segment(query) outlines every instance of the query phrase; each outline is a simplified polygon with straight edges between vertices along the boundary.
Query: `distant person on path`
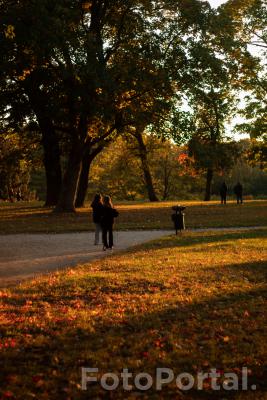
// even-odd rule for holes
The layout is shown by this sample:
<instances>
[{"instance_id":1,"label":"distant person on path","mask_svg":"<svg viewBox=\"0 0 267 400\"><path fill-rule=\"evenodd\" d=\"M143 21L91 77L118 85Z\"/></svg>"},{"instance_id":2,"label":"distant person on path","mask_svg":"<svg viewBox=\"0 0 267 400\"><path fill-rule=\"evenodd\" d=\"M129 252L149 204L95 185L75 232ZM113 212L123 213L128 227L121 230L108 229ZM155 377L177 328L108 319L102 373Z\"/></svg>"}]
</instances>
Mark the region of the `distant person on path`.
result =
<instances>
[{"instance_id":1,"label":"distant person on path","mask_svg":"<svg viewBox=\"0 0 267 400\"><path fill-rule=\"evenodd\" d=\"M237 204L241 203L242 205L243 203L243 186L239 183L241 182L237 182L237 183L234 187L234 192L236 196L237 200Z\"/></svg>"},{"instance_id":2,"label":"distant person on path","mask_svg":"<svg viewBox=\"0 0 267 400\"><path fill-rule=\"evenodd\" d=\"M118 212L113 206L110 196L105 196L103 200L103 215L101 221L102 232L103 244L103 250L110 249L114 248L113 247L113 230L114 220L119 214Z\"/></svg>"},{"instance_id":3,"label":"distant person on path","mask_svg":"<svg viewBox=\"0 0 267 400\"><path fill-rule=\"evenodd\" d=\"M93 210L93 221L95 225L95 240L94 244L97 245L99 244L99 235L102 229L101 226L101 221L103 214L103 203L101 194L96 194L92 203L91 202L91 207Z\"/></svg>"},{"instance_id":4,"label":"distant person on path","mask_svg":"<svg viewBox=\"0 0 267 400\"><path fill-rule=\"evenodd\" d=\"M22 200L22 196L21 191L19 188L16 193L16 197L17 201L21 201Z\"/></svg>"},{"instance_id":5,"label":"distant person on path","mask_svg":"<svg viewBox=\"0 0 267 400\"><path fill-rule=\"evenodd\" d=\"M220 189L221 203L222 204L226 204L227 190L228 190L227 186L225 182L223 182Z\"/></svg>"}]
</instances>

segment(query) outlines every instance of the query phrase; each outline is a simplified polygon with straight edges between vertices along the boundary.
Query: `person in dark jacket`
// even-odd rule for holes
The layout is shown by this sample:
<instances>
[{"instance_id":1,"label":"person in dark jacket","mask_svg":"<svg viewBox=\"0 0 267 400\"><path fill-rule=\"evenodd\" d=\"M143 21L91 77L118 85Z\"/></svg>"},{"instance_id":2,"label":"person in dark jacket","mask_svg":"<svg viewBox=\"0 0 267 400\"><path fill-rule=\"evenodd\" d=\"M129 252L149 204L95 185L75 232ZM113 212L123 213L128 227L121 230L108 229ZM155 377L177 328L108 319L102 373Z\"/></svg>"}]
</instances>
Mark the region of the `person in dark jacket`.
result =
<instances>
[{"instance_id":1,"label":"person in dark jacket","mask_svg":"<svg viewBox=\"0 0 267 400\"><path fill-rule=\"evenodd\" d=\"M228 189L225 182L223 182L220 189L221 203L222 204L226 204L227 191Z\"/></svg>"},{"instance_id":2,"label":"person in dark jacket","mask_svg":"<svg viewBox=\"0 0 267 400\"><path fill-rule=\"evenodd\" d=\"M119 215L118 212L113 206L110 196L105 196L103 200L103 215L101 221L102 232L103 246L103 250L110 249L114 248L113 247L113 231L114 219Z\"/></svg>"},{"instance_id":3,"label":"person in dark jacket","mask_svg":"<svg viewBox=\"0 0 267 400\"><path fill-rule=\"evenodd\" d=\"M92 203L91 202L91 207L93 210L93 221L95 225L95 240L94 244L97 245L99 244L99 235L102 229L101 226L101 221L103 214L103 203L101 194L96 194Z\"/></svg>"},{"instance_id":4,"label":"person in dark jacket","mask_svg":"<svg viewBox=\"0 0 267 400\"><path fill-rule=\"evenodd\" d=\"M239 203L243 204L243 186L239 183L241 182L237 182L237 183L234 188L234 192L236 196L237 200L237 204L239 204Z\"/></svg>"}]
</instances>

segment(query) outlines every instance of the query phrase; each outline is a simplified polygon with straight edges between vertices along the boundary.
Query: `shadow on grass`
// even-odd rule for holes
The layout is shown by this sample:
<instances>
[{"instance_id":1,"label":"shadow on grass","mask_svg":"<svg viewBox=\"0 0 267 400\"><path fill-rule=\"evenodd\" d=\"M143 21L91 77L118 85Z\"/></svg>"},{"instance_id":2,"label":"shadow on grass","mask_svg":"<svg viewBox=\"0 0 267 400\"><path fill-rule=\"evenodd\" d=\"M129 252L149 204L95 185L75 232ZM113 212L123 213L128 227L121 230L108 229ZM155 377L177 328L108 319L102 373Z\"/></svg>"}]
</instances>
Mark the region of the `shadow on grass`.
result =
<instances>
[{"instance_id":1,"label":"shadow on grass","mask_svg":"<svg viewBox=\"0 0 267 400\"><path fill-rule=\"evenodd\" d=\"M189 372L195 376L197 370L217 368L226 372L238 370L245 366L252 370L248 385L257 384L259 396L252 392L251 399L263 398L267 380L265 358L266 342L264 338L264 301L267 297L267 289L261 286L254 289L221 293L216 296L206 297L189 304L175 300L165 304L163 309L134 314L129 310L121 320L97 317L93 318L90 323L79 323L75 320L54 322L47 328L38 325L33 318L32 325L21 334L29 335L36 339L20 348L8 349L2 352L0 381L6 383L7 388L16 392L16 399L27 399L27 393L41 400L47 398L55 400L68 398L77 400L89 399L123 399L129 396L120 388L115 392L103 392L98 385L90 385L90 392L82 392L76 385L80 383L81 367L96 367L104 373L110 371L117 372L127 367L134 374L145 371L154 376L156 367L173 368L176 375L182 372ZM23 316L23 304L18 301L20 295L29 300L38 308L38 302L47 302L50 311L60 300L66 305L72 306L72 302L80 298L87 301L84 313L91 303L95 289L102 294L146 294L153 298L154 292L148 291L152 281L142 278L113 284L109 278L95 277L85 277L82 281L82 294L77 293L77 284L70 279L65 286L47 288L44 294L36 293L36 288L28 289L21 288L14 291L14 298L3 298L3 307L13 304L12 313ZM265 262L254 262L226 265L226 269L242 277L246 271L253 271L259 284L265 284L266 266ZM207 388L201 392L192 390L185 394L187 399L217 399L238 397L240 393L228 392L212 392ZM160 394L152 388L147 394L150 399L179 399L180 395L176 388L169 384ZM18 384L9 377L15 374L21 376L23 382ZM158 291L163 293L169 289L162 284L158 284ZM2 332L3 338L12 328L6 330L4 325ZM41 376L39 381L35 376Z\"/></svg>"},{"instance_id":2,"label":"shadow on grass","mask_svg":"<svg viewBox=\"0 0 267 400\"><path fill-rule=\"evenodd\" d=\"M60 299L65 303L77 300L84 300L88 303L95 298L95 292L99 295L123 295L127 294L134 295L153 294L157 291L161 293L169 291L173 287L163 281L161 282L157 279L151 279L137 278L128 280L127 278L123 281L112 283L112 279L101 276L95 276L85 275L79 279L65 278L61 287L60 283L56 283L57 290L53 290L53 287L44 294L40 291L36 293L36 287L33 286L26 289L18 287L16 290L17 297L7 297L4 301L5 305L22 306L25 302L25 298L29 298L34 295L35 302L47 302L51 305L56 305ZM229 272L234 272L239 275L247 281L252 283L267 282L267 269L265 260L251 263L233 263L229 265L224 265L223 269L220 273L220 277L224 275L224 269L226 274ZM202 275L200 278L194 277L194 283L203 283ZM240 298L247 296L250 297L250 295L247 291L243 296L242 293L239 294ZM128 267L127 272L135 272L135 267L130 271ZM81 293L77 293L77 287L81 289ZM218 271L218 267L214 267L214 271ZM121 274L125 271L120 270ZM227 293L226 298L230 297ZM62 295L63 291L66 294ZM208 270L213 271L212 268Z\"/></svg>"},{"instance_id":3,"label":"shadow on grass","mask_svg":"<svg viewBox=\"0 0 267 400\"><path fill-rule=\"evenodd\" d=\"M215 244L221 242L225 242L234 240L253 239L257 239L261 238L266 239L267 229L251 230L245 228L241 231L235 232L233 227L233 232L223 231L212 231L214 232L209 234L206 232L184 232L179 235L166 236L159 241L155 240L146 244L142 245L142 249L148 250L151 249L161 249L175 247L175 248L192 247L196 245L211 244L211 243Z\"/></svg>"}]
</instances>

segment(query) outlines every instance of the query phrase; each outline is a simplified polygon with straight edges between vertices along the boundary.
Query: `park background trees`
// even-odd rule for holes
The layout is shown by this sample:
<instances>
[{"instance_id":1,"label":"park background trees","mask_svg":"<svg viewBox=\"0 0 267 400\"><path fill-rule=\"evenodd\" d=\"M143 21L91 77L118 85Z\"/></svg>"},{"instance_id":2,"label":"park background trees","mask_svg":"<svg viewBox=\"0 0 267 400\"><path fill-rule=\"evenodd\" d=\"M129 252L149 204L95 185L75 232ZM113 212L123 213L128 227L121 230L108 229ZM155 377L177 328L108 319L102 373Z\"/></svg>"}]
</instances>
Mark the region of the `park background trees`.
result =
<instances>
[{"instance_id":1,"label":"park background trees","mask_svg":"<svg viewBox=\"0 0 267 400\"><path fill-rule=\"evenodd\" d=\"M225 138L226 124L234 114L235 99L240 89L252 92L255 100L249 102L242 114L251 118L249 130L253 129L254 147L262 150L248 152L251 161L260 159L260 166L264 166L264 131L266 112L264 100L266 71L262 59L251 55L247 49L256 38L264 48L266 41L266 8L261 0L250 0L243 5L238 1L229 1L216 11L207 3L196 0L164 1L113 1L99 0L87 1L61 0L57 2L36 0L21 2L8 1L1 3L1 70L0 85L1 135L11 131L23 137L26 128L34 133L41 150L46 179L46 206L56 206L55 211L74 211L76 206L84 206L90 170L95 157L102 157L104 149L120 137L129 144L129 149L138 156L142 171L138 176L151 201L170 196L170 181L176 168L174 153L180 149L171 150L173 145L188 144L187 152L200 176L205 169L207 175L205 199L209 201L213 172L230 169L236 153L234 144ZM162 176L162 184L156 179L150 143L165 140L165 152L157 176ZM104 165L107 175L113 169L112 159ZM243 123L243 131L248 130ZM91 174L91 183L95 182Z\"/></svg>"}]
</instances>

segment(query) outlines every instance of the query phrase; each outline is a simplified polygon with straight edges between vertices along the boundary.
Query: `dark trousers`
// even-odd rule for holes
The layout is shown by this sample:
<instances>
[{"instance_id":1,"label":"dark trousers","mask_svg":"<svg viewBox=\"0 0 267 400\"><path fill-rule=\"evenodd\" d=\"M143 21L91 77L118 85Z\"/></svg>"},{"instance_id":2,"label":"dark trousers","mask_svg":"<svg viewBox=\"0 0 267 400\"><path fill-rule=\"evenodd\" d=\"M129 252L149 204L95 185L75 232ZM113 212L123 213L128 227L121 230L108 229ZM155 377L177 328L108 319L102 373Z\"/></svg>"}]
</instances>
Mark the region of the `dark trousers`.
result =
<instances>
[{"instance_id":1,"label":"dark trousers","mask_svg":"<svg viewBox=\"0 0 267 400\"><path fill-rule=\"evenodd\" d=\"M237 204L241 203L242 204L243 203L243 199L242 195L237 195Z\"/></svg>"},{"instance_id":2,"label":"dark trousers","mask_svg":"<svg viewBox=\"0 0 267 400\"><path fill-rule=\"evenodd\" d=\"M221 194L221 204L226 204L226 194Z\"/></svg>"},{"instance_id":3,"label":"dark trousers","mask_svg":"<svg viewBox=\"0 0 267 400\"><path fill-rule=\"evenodd\" d=\"M110 227L102 227L102 232L103 246L107 248L112 248L113 246L113 226L108 226Z\"/></svg>"}]
</instances>

